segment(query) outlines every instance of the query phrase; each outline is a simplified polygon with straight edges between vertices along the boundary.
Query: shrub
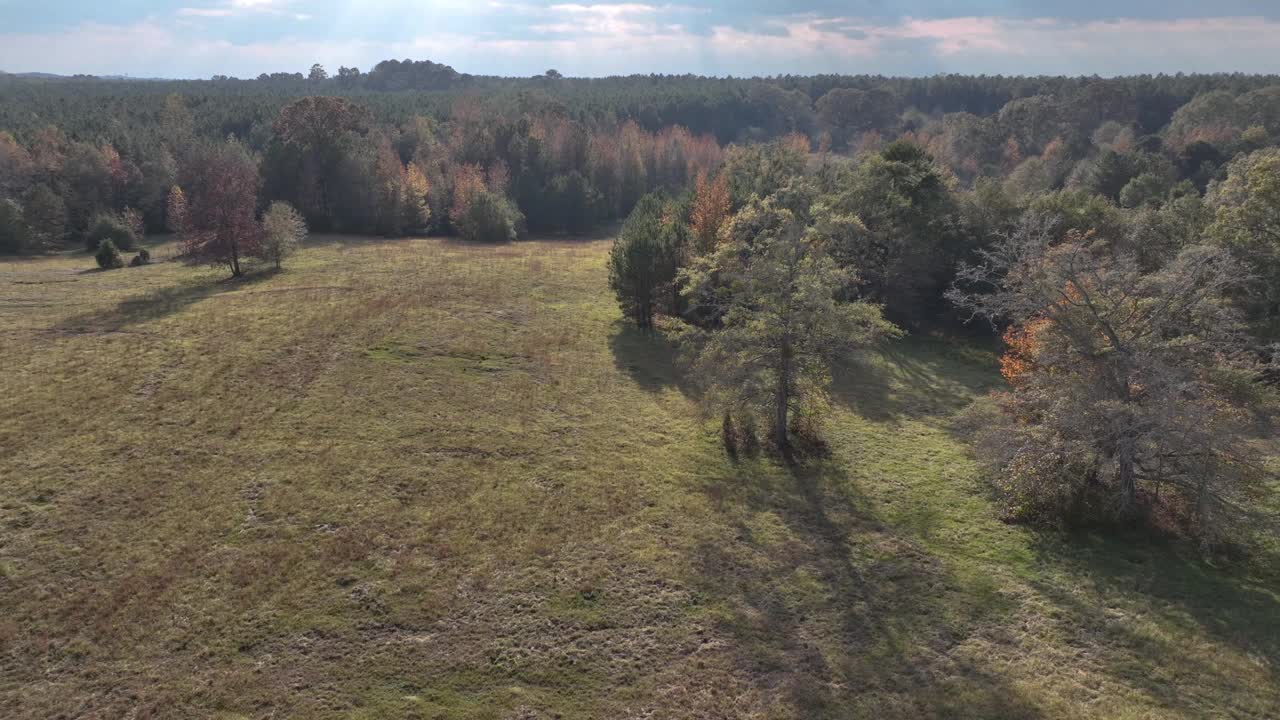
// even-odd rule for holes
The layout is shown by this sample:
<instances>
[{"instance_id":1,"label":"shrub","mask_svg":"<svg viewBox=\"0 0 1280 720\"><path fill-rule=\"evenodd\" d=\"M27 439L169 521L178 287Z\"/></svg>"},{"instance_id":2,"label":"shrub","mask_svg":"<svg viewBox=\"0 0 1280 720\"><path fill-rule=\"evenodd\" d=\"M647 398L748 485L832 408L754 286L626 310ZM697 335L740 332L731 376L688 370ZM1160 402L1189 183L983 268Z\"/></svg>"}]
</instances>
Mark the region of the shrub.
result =
<instances>
[{"instance_id":1,"label":"shrub","mask_svg":"<svg viewBox=\"0 0 1280 720\"><path fill-rule=\"evenodd\" d=\"M518 238L523 221L523 216L510 200L503 196L488 190L479 190L474 193L457 223L460 235L465 240L479 242L509 242Z\"/></svg>"},{"instance_id":2,"label":"shrub","mask_svg":"<svg viewBox=\"0 0 1280 720\"><path fill-rule=\"evenodd\" d=\"M111 269L120 268L124 266L122 258L118 249L111 239L105 238L98 247L95 258L99 267L103 269Z\"/></svg>"},{"instance_id":3,"label":"shrub","mask_svg":"<svg viewBox=\"0 0 1280 720\"><path fill-rule=\"evenodd\" d=\"M97 250L104 240L110 240L116 249L128 251L133 250L141 239L138 234L130 219L118 215L105 213L96 216L88 234L86 241L87 249L91 251Z\"/></svg>"}]
</instances>

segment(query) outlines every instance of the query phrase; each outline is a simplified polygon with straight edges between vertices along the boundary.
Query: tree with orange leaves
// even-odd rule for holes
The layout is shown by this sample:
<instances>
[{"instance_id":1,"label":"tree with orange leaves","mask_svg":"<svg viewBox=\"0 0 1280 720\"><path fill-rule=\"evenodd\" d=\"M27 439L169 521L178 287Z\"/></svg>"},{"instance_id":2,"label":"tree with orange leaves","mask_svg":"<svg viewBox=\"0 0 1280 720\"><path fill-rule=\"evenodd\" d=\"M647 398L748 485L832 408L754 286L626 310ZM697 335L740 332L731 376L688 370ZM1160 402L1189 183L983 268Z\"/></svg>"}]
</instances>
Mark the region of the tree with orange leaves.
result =
<instances>
[{"instance_id":1,"label":"tree with orange leaves","mask_svg":"<svg viewBox=\"0 0 1280 720\"><path fill-rule=\"evenodd\" d=\"M1015 386L1025 378L1036 366L1036 358L1043 344L1042 335L1048 326L1048 321L1043 318L1036 318L1019 325L1012 325L1003 333L1002 339L1007 351L998 358L1001 374L1010 384Z\"/></svg>"},{"instance_id":2,"label":"tree with orange leaves","mask_svg":"<svg viewBox=\"0 0 1280 720\"><path fill-rule=\"evenodd\" d=\"M1228 521L1250 516L1249 494L1256 488L1258 468L1244 430L1245 415L1222 394L1221 374L1234 372L1246 380L1259 372L1244 350L1242 324L1224 299L1245 275L1227 252L1212 246L1190 246L1158 270L1147 271L1132 257L1089 232L1059 231L1056 218L1032 213L1014 231L980 254L980 263L962 266L949 298L978 317L1013 323L1005 338L1010 350L999 363L1013 390L998 397L1003 411L988 418L978 437L979 455L990 465L1016 516L1067 512L1080 507L1108 509L1113 517L1132 518L1165 487L1164 499L1209 541L1219 538Z\"/></svg>"},{"instance_id":3,"label":"tree with orange leaves","mask_svg":"<svg viewBox=\"0 0 1280 720\"><path fill-rule=\"evenodd\" d=\"M706 172L700 172L695 181L695 190L691 212L691 229L698 253L708 252L714 247L719 229L728 219L731 208L731 200L727 174L717 174L714 180L708 181Z\"/></svg>"},{"instance_id":4,"label":"tree with orange leaves","mask_svg":"<svg viewBox=\"0 0 1280 720\"><path fill-rule=\"evenodd\" d=\"M486 190L484 171L478 164L465 164L454 167L452 179L452 201L449 211L449 221L456 226L467 213L472 200L477 194Z\"/></svg>"}]
</instances>

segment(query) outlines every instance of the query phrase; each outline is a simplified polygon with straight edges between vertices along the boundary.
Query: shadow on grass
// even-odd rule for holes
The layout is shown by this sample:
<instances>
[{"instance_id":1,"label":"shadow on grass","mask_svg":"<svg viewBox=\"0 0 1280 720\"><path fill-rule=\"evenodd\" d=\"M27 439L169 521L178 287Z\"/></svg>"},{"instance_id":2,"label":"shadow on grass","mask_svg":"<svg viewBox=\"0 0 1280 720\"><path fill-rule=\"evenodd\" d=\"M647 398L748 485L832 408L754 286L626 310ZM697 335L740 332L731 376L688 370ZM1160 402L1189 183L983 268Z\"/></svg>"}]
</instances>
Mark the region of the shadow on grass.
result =
<instances>
[{"instance_id":1,"label":"shadow on grass","mask_svg":"<svg viewBox=\"0 0 1280 720\"><path fill-rule=\"evenodd\" d=\"M1280 596L1275 589L1280 582L1275 553L1267 553L1224 569L1210 565L1187 540L1154 538L1140 530L1089 530L1064 534L1038 533L1032 547L1038 560L1062 573L1066 582L1033 582L1037 591L1054 602L1064 613L1079 643L1101 647L1108 674L1139 689L1167 708L1184 708L1197 697L1188 695L1164 674L1153 676L1149 668L1170 668L1175 675L1206 677L1227 696L1244 699L1257 690L1225 668L1209 665L1177 652L1161 634L1138 632L1130 618L1153 616L1160 625L1202 635L1235 648L1258 661L1274 681L1271 687L1280 687Z\"/></svg>"},{"instance_id":2,"label":"shadow on grass","mask_svg":"<svg viewBox=\"0 0 1280 720\"><path fill-rule=\"evenodd\" d=\"M737 666L756 686L770 688L790 716L809 718L864 717L887 718L1039 718L1039 709L1017 689L959 649L980 628L984 614L1001 610L1001 599L993 592L989 603L950 602L951 595L965 590L937 559L863 509L869 506L838 462L823 460L797 463L789 473L759 472L760 465L743 464L738 475L709 481L704 488L714 504L737 529L733 543L701 545L698 558L700 593L728 607L720 629L731 638L731 654Z\"/></svg>"},{"instance_id":3,"label":"shadow on grass","mask_svg":"<svg viewBox=\"0 0 1280 720\"><path fill-rule=\"evenodd\" d=\"M721 625L737 667L757 685L775 690L788 715L801 717L952 718L1037 718L1043 714L1038 702L973 650L994 647L1004 662L1021 651L1013 638L1022 634L1023 592L998 578L1011 570L1029 573L1025 587L1045 607L1030 606L1060 649L1079 653L1089 669L1179 717L1210 702L1224 705L1223 713L1259 714L1280 700L1280 692L1261 689L1257 673L1238 673L1219 648L1230 646L1280 688L1280 566L1273 555L1255 558L1251 567L1219 569L1205 563L1192 545L1127 532L1059 534L1012 531L986 518L965 518L943 500L933 500L929 485L894 484L895 505L910 503L915 508L878 514L878 499L864 495L836 452L833 458L799 460L780 476L775 458L740 463L723 477L705 480L704 491L736 534L732 542L701 545L697 557L699 590L723 607ZM944 419L1001 380L988 363L931 339L897 343L858 374L837 379L834 400L873 420ZM969 528L989 523L994 537L945 553L937 549L936 529L960 519Z\"/></svg>"},{"instance_id":4,"label":"shadow on grass","mask_svg":"<svg viewBox=\"0 0 1280 720\"><path fill-rule=\"evenodd\" d=\"M692 381L680 368L677 347L659 331L644 331L625 319L616 321L608 342L616 367L626 372L643 390L657 392L669 387L675 387L688 397L696 398L700 396Z\"/></svg>"},{"instance_id":5,"label":"shadow on grass","mask_svg":"<svg viewBox=\"0 0 1280 720\"><path fill-rule=\"evenodd\" d=\"M1000 378L984 349L970 340L919 336L909 336L901 340L885 343L876 352L852 358L832 369L832 397L870 420L881 422L928 417L946 417L964 408L976 397L1000 385Z\"/></svg>"},{"instance_id":6,"label":"shadow on grass","mask_svg":"<svg viewBox=\"0 0 1280 720\"><path fill-rule=\"evenodd\" d=\"M212 281L205 279L195 279L175 285L157 289L125 299L112 308L72 316L57 324L53 329L65 332L115 332L134 325L158 319L175 313L203 299L250 286L273 276L278 272L273 268L251 272L241 277Z\"/></svg>"}]
</instances>

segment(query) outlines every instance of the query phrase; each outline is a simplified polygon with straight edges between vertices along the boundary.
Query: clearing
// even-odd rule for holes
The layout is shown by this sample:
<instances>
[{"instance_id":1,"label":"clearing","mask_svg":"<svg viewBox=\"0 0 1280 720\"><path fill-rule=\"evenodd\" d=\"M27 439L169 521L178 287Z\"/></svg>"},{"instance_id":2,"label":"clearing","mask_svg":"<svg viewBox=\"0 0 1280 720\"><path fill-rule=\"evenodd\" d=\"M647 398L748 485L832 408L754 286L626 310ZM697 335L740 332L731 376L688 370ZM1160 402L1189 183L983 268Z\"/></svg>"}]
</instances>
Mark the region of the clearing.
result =
<instances>
[{"instance_id":1,"label":"clearing","mask_svg":"<svg viewBox=\"0 0 1280 720\"><path fill-rule=\"evenodd\" d=\"M910 338L841 375L827 432L832 454L791 471L763 453L731 460L681 380L669 346L624 325L605 283L608 241L555 241L476 247L438 239L380 241L320 236L278 272L225 282L222 272L173 263L95 273L88 255L0 261L0 716L15 718L877 718L1272 718L1280 716L1280 577L1271 556L1216 569L1183 544L1085 533L1069 536L999 523L949 418L998 379L990 353L932 338Z\"/></svg>"}]
</instances>

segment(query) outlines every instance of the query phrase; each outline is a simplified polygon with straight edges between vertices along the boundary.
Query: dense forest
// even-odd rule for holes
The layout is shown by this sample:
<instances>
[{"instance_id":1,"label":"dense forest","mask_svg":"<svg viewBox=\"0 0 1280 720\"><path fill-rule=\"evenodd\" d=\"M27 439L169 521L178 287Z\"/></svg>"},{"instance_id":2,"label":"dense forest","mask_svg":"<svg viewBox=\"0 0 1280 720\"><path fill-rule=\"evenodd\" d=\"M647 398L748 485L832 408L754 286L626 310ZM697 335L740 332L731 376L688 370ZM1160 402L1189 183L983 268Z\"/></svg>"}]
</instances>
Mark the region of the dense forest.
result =
<instances>
[{"instance_id":1,"label":"dense forest","mask_svg":"<svg viewBox=\"0 0 1280 720\"><path fill-rule=\"evenodd\" d=\"M986 327L1004 335L1002 370L1011 388L970 409L975 442L997 481L1010 517L1131 516L1160 496L1167 516L1209 541L1248 512L1260 472L1243 430L1273 357L1280 314L1280 77L1240 75L1139 76L1119 78L790 76L752 79L657 76L574 79L552 71L525 79L468 76L433 62L384 61L365 73L349 68L193 82L0 76L0 249L21 254L85 246L111 268L148 233L175 231L190 259L224 265L236 276L246 258L267 257L278 265L306 230L390 236L437 232L485 242L507 242L531 235L580 235L624 218L610 261L611 283L626 314L642 327L672 333L689 350L732 445L764 425L779 449L812 439L830 366L882 338L925 327Z\"/></svg>"}]
</instances>

